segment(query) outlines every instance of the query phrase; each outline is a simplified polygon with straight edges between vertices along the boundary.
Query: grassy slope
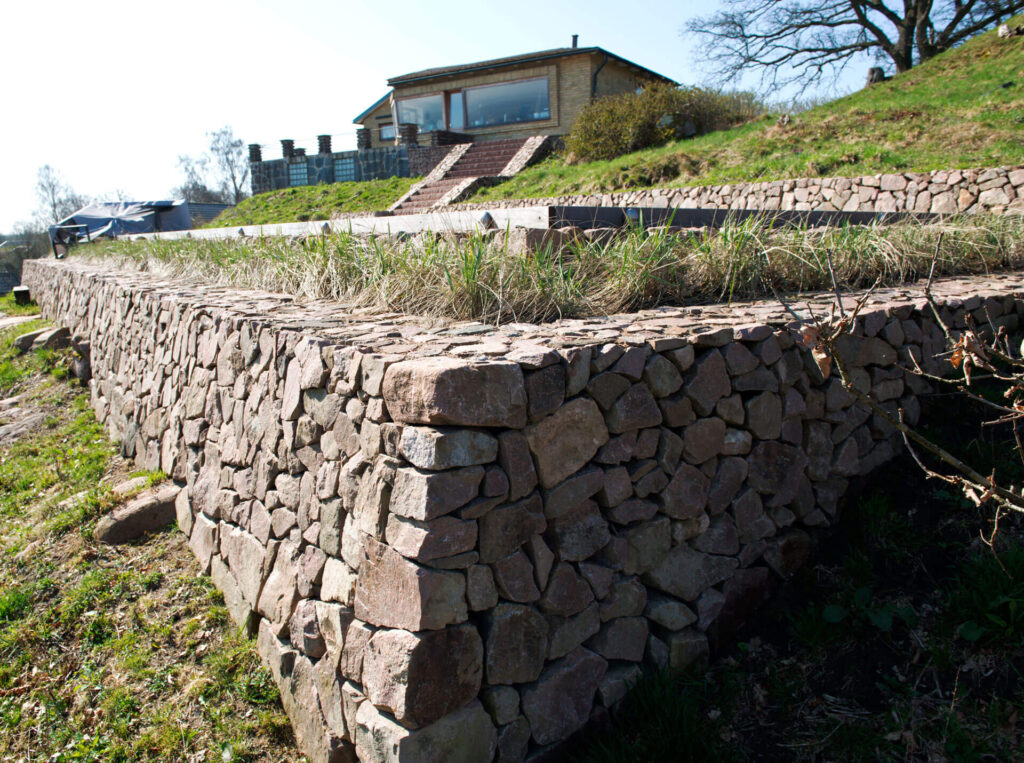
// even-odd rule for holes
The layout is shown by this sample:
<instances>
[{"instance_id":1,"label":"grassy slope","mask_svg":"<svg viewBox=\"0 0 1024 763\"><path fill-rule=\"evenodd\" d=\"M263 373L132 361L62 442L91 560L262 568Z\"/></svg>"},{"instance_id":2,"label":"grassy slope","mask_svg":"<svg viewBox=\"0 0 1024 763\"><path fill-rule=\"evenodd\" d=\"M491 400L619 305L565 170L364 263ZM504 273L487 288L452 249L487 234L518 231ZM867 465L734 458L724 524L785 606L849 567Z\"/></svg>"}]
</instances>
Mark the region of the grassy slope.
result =
<instances>
[{"instance_id":1,"label":"grassy slope","mask_svg":"<svg viewBox=\"0 0 1024 763\"><path fill-rule=\"evenodd\" d=\"M471 201L603 192L634 186L711 184L808 176L855 175L887 172L1010 165L1024 163L1024 38L999 39L992 31L891 80L794 116L789 126L779 126L771 115L746 125L601 162L569 166L557 156L527 170L502 185L479 192ZM681 164L682 174L663 175L661 165Z\"/></svg>"},{"instance_id":2,"label":"grassy slope","mask_svg":"<svg viewBox=\"0 0 1024 763\"><path fill-rule=\"evenodd\" d=\"M300 759L272 677L259 661L254 643L241 636L229 620L221 596L200 570L181 533L174 526L124 547L97 545L90 536L97 518L113 504L110 486L130 475L130 464L120 459L88 406L88 393L66 380L68 351L16 354L11 345L14 336L45 324L34 321L0 334L0 398L19 393L26 409L44 411L46 419L18 441L0 445L0 759L67 761L294 761ZM5 408L0 424L13 414Z\"/></svg>"},{"instance_id":3,"label":"grassy slope","mask_svg":"<svg viewBox=\"0 0 1024 763\"><path fill-rule=\"evenodd\" d=\"M264 224L329 219L336 214L373 211L385 209L400 198L418 178L393 178L362 182L348 182L294 187L272 191L256 195L225 211L206 227Z\"/></svg>"}]
</instances>

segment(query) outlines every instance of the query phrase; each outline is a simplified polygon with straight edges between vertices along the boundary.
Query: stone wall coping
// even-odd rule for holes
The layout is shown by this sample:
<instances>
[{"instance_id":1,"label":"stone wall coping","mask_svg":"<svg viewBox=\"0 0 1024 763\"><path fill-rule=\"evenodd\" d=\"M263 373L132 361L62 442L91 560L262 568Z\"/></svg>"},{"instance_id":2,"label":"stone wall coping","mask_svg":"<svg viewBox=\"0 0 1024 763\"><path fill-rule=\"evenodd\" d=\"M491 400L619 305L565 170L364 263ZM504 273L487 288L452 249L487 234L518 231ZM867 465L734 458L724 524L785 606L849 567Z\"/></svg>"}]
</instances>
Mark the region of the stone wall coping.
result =
<instances>
[{"instance_id":1,"label":"stone wall coping","mask_svg":"<svg viewBox=\"0 0 1024 763\"><path fill-rule=\"evenodd\" d=\"M398 313L384 313L363 307L322 300L302 301L288 295L235 288L119 269L108 263L48 259L25 261L25 269L64 269L104 281L115 281L121 288L199 307L280 329L315 336L338 345L354 346L365 353L395 355L407 358L442 356L472 360L503 357L518 350L541 344L552 349L609 344L635 345L676 337L702 346L718 342L717 334L725 329L744 331L755 326L783 326L793 322L793 316L775 299L657 308L610 316L559 320L544 324L512 323L495 326L473 321L451 322ZM938 299L955 299L962 294L998 296L1024 293L1024 272L1008 272L977 276L966 276L935 279L933 292ZM909 283L873 291L861 314L918 304L923 298L923 283ZM834 296L827 291L787 296L787 300L803 317L809 306L817 315L825 315L835 308Z\"/></svg>"}]
</instances>

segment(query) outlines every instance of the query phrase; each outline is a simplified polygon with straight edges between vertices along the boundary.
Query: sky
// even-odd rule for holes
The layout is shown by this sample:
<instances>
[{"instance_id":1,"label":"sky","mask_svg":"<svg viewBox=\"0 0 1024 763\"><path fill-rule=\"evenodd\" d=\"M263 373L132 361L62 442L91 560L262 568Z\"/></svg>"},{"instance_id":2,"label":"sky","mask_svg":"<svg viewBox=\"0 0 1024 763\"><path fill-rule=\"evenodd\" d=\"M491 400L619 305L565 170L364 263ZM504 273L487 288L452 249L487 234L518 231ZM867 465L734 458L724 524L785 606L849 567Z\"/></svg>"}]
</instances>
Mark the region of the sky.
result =
<instances>
[{"instance_id":1,"label":"sky","mask_svg":"<svg viewBox=\"0 0 1024 763\"><path fill-rule=\"evenodd\" d=\"M265 159L280 157L280 138L293 138L299 146L315 152L317 134L332 133L334 151L355 148L354 117L387 92L386 78L412 71L570 45L572 34L580 34L580 46L598 46L685 84L702 84L710 74L697 57L695 44L680 33L688 18L713 12L718 1L527 0L456 2L413 0L288 0L180 0L174 3L52 1L5 3L0 18L4 33L0 51L0 150L6 152L0 184L0 231L11 231L17 222L30 220L38 204L35 192L37 170L51 164L79 195L114 198L117 192L135 200L165 198L183 179L177 162L180 155L198 156L208 148L208 132L228 125L247 143L262 143ZM851 74L859 86L864 71Z\"/></svg>"}]
</instances>

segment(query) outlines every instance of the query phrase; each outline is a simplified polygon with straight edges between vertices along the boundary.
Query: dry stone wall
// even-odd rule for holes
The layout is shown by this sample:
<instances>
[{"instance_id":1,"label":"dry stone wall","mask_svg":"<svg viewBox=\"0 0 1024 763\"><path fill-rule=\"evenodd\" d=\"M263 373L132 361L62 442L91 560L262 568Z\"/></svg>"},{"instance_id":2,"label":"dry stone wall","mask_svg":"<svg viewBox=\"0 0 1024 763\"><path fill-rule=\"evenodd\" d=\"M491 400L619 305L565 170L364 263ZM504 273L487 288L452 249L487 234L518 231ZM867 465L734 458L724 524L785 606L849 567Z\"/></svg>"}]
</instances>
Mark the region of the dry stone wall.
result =
<instances>
[{"instance_id":1,"label":"dry stone wall","mask_svg":"<svg viewBox=\"0 0 1024 763\"><path fill-rule=\"evenodd\" d=\"M596 195L571 195L547 198L502 201L500 206L515 207L545 205L632 207L679 207L684 208L862 212L936 214L1024 212L1024 165L986 169L941 170L923 173L884 174L856 177L807 178L721 185L647 189ZM483 209L493 207L495 203L483 204L457 204L457 209ZM479 186L465 188L463 199Z\"/></svg>"},{"instance_id":2,"label":"dry stone wall","mask_svg":"<svg viewBox=\"0 0 1024 763\"><path fill-rule=\"evenodd\" d=\"M27 261L24 278L48 318L69 327L91 347L93 407L126 454L184 484L177 505L177 522L238 623L257 635L259 651L272 670L301 747L312 761L517 761L543 755L618 702L648 663L680 668L703 658L809 555L814 532L832 522L849 481L891 458L900 444L891 425L854 401L835 378L825 380L787 327L790 318L776 303L756 302L724 307L672 308L540 326L428 325L410 316L372 315L324 303L297 304L286 297L168 281L69 261ZM841 347L857 387L914 423L925 381L902 370L912 362L941 374L942 331L912 288L878 291ZM939 282L935 288L949 324L963 327L967 316L1013 333L1024 309L1024 277L1015 274Z\"/></svg>"}]
</instances>

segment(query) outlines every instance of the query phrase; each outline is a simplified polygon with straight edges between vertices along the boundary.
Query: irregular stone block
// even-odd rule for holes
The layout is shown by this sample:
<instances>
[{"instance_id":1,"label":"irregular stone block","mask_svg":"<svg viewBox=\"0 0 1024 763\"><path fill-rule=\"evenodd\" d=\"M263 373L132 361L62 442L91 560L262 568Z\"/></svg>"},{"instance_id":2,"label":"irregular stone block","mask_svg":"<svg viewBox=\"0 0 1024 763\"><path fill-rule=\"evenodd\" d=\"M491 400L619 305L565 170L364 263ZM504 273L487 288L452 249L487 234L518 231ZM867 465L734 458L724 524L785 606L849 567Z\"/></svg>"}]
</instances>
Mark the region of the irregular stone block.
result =
<instances>
[{"instance_id":1,"label":"irregular stone block","mask_svg":"<svg viewBox=\"0 0 1024 763\"><path fill-rule=\"evenodd\" d=\"M414 631L439 629L465 621L467 617L466 590L466 577L461 573L435 570L421 566L403 557L388 547L366 536L364 540L365 558L360 566L355 596L355 613L357 618L375 625Z\"/></svg>"},{"instance_id":2,"label":"irregular stone block","mask_svg":"<svg viewBox=\"0 0 1024 763\"><path fill-rule=\"evenodd\" d=\"M703 511L706 504L710 483L708 477L695 467L684 463L679 466L672 479L658 497L663 512L670 517L677 519L685 519L695 517Z\"/></svg>"},{"instance_id":3,"label":"irregular stone block","mask_svg":"<svg viewBox=\"0 0 1024 763\"><path fill-rule=\"evenodd\" d=\"M597 493L605 483L605 474L600 468L585 468L551 489L543 491L544 501L544 512L547 517L554 519L563 515ZM632 493L632 485L630 481L630 493Z\"/></svg>"},{"instance_id":4,"label":"irregular stone block","mask_svg":"<svg viewBox=\"0 0 1024 763\"><path fill-rule=\"evenodd\" d=\"M540 745L548 744L566 739L585 724L589 718L597 688L607 669L606 661L589 650L580 647L547 668L536 683L522 689L522 705L524 714L530 722L533 739Z\"/></svg>"},{"instance_id":5,"label":"irregular stone block","mask_svg":"<svg viewBox=\"0 0 1024 763\"><path fill-rule=\"evenodd\" d=\"M683 458L691 464L698 465L714 457L722 452L727 428L724 421L716 417L701 418L684 429L683 436Z\"/></svg>"},{"instance_id":6,"label":"irregular stone block","mask_svg":"<svg viewBox=\"0 0 1024 763\"><path fill-rule=\"evenodd\" d=\"M639 663L643 658L648 636L648 621L642 617L621 617L605 623L597 634L587 642L587 647L608 660L622 660Z\"/></svg>"},{"instance_id":7,"label":"irregular stone block","mask_svg":"<svg viewBox=\"0 0 1024 763\"><path fill-rule=\"evenodd\" d=\"M420 522L392 513L388 518L385 534L386 542L403 556L422 562L453 556L475 549L477 540L477 522L462 520L449 516L443 516L428 522Z\"/></svg>"},{"instance_id":8,"label":"irregular stone block","mask_svg":"<svg viewBox=\"0 0 1024 763\"><path fill-rule=\"evenodd\" d=\"M558 564L554 569L547 587L539 603L540 608L544 613L568 617L576 614L584 609L595 599L590 586L570 565L563 562Z\"/></svg>"},{"instance_id":9,"label":"irregular stone block","mask_svg":"<svg viewBox=\"0 0 1024 763\"><path fill-rule=\"evenodd\" d=\"M553 487L578 470L592 459L602 445L608 441L609 437L604 418L593 401L577 397L541 421L526 427L525 435L535 459L541 485L546 488Z\"/></svg>"},{"instance_id":10,"label":"irregular stone block","mask_svg":"<svg viewBox=\"0 0 1024 763\"><path fill-rule=\"evenodd\" d=\"M697 616L691 609L681 602L675 599L658 594L649 594L644 614L651 621L671 631L679 631L697 621Z\"/></svg>"},{"instance_id":11,"label":"irregular stone block","mask_svg":"<svg viewBox=\"0 0 1024 763\"><path fill-rule=\"evenodd\" d=\"M748 483L759 492L773 495L774 505L785 505L795 497L800 481L808 462L807 457L801 449L774 441L764 441L756 444L748 458Z\"/></svg>"},{"instance_id":12,"label":"irregular stone block","mask_svg":"<svg viewBox=\"0 0 1024 763\"><path fill-rule=\"evenodd\" d=\"M394 485L387 508L393 513L412 519L423 521L432 520L449 513L464 505L477 496L484 474L484 469L478 465L441 472L422 471L412 467L397 468L394 479Z\"/></svg>"},{"instance_id":13,"label":"irregular stone block","mask_svg":"<svg viewBox=\"0 0 1024 763\"><path fill-rule=\"evenodd\" d=\"M727 579L739 565L735 558L708 555L692 549L685 545L673 548L659 565L644 575L644 582L664 592L688 602L695 601L704 590Z\"/></svg>"},{"instance_id":14,"label":"irregular stone block","mask_svg":"<svg viewBox=\"0 0 1024 763\"><path fill-rule=\"evenodd\" d=\"M373 704L392 713L398 721L408 728L419 728L426 726L465 705L475 698L480 689L483 673L483 647L481 639L475 628L463 625L425 633L413 633L403 630L379 630L370 639L364 653L363 682L366 695Z\"/></svg>"},{"instance_id":15,"label":"irregular stone block","mask_svg":"<svg viewBox=\"0 0 1024 763\"><path fill-rule=\"evenodd\" d=\"M509 479L509 499L514 501L529 494L537 484L537 477L527 440L521 432L515 431L504 431L498 437L499 445L498 462Z\"/></svg>"},{"instance_id":16,"label":"irregular stone block","mask_svg":"<svg viewBox=\"0 0 1024 763\"><path fill-rule=\"evenodd\" d=\"M648 361L643 372L643 380L656 398L663 398L673 394L682 386L683 381L680 373L676 366L662 355L654 354Z\"/></svg>"},{"instance_id":17,"label":"irregular stone block","mask_svg":"<svg viewBox=\"0 0 1024 763\"><path fill-rule=\"evenodd\" d=\"M525 603L537 601L541 594L536 584L532 565L528 557L523 551L519 550L508 556L495 562L492 567L497 588L502 597L511 601Z\"/></svg>"},{"instance_id":18,"label":"irregular stone block","mask_svg":"<svg viewBox=\"0 0 1024 763\"><path fill-rule=\"evenodd\" d=\"M495 460L498 450L498 440L485 432L474 430L408 426L403 429L399 447L401 454L415 466L429 470L442 470L490 463Z\"/></svg>"},{"instance_id":19,"label":"irregular stone block","mask_svg":"<svg viewBox=\"0 0 1024 763\"><path fill-rule=\"evenodd\" d=\"M508 556L534 535L544 532L547 527L547 521L543 512L540 496L536 493L525 499L512 504L494 508L479 519L479 548L481 561L491 563Z\"/></svg>"},{"instance_id":20,"label":"irregular stone block","mask_svg":"<svg viewBox=\"0 0 1024 763\"><path fill-rule=\"evenodd\" d=\"M490 686L482 691L480 700L496 725L503 726L514 721L519 715L520 702L518 693L512 686Z\"/></svg>"},{"instance_id":21,"label":"irregular stone block","mask_svg":"<svg viewBox=\"0 0 1024 763\"><path fill-rule=\"evenodd\" d=\"M594 602L581 612L568 618L546 614L545 618L549 629L549 636L547 650L547 659L551 660L563 657L578 647L600 630L601 624L598 604Z\"/></svg>"},{"instance_id":22,"label":"irregular stone block","mask_svg":"<svg viewBox=\"0 0 1024 763\"><path fill-rule=\"evenodd\" d=\"M176 517L175 503L181 488L173 483L158 486L133 498L100 519L94 530L93 537L99 542L114 545L126 543L152 531L160 529L174 522Z\"/></svg>"},{"instance_id":23,"label":"irregular stone block","mask_svg":"<svg viewBox=\"0 0 1024 763\"><path fill-rule=\"evenodd\" d=\"M520 430L526 423L526 395L523 376L518 364L506 362L474 362L438 357L397 362L389 367L384 376L383 397L392 420L403 423L502 427Z\"/></svg>"},{"instance_id":24,"label":"irregular stone block","mask_svg":"<svg viewBox=\"0 0 1024 763\"><path fill-rule=\"evenodd\" d=\"M607 521L604 520L595 502L587 500L576 508L550 523L548 530L551 544L560 558L566 561L580 561L588 558L605 546L610 540L610 532Z\"/></svg>"},{"instance_id":25,"label":"irregular stone block","mask_svg":"<svg viewBox=\"0 0 1024 763\"><path fill-rule=\"evenodd\" d=\"M483 625L485 661L484 665L486 681L491 685L528 683L538 679L544 666L548 645L548 623L534 608L517 604L501 603L487 614Z\"/></svg>"},{"instance_id":26,"label":"irregular stone block","mask_svg":"<svg viewBox=\"0 0 1024 763\"><path fill-rule=\"evenodd\" d=\"M564 368L560 364L549 366L541 370L525 375L525 385L528 403L527 412L529 421L537 421L560 407L564 401L566 388L566 376Z\"/></svg>"},{"instance_id":27,"label":"irregular stone block","mask_svg":"<svg viewBox=\"0 0 1024 763\"><path fill-rule=\"evenodd\" d=\"M609 433L618 434L631 430L659 426L662 421L662 414L649 388L644 384L635 384L630 389L617 399L605 417Z\"/></svg>"},{"instance_id":28,"label":"irregular stone block","mask_svg":"<svg viewBox=\"0 0 1024 763\"><path fill-rule=\"evenodd\" d=\"M416 761L420 763L477 763L494 759L497 742L497 733L489 716L477 700L448 715L421 729L411 730L402 726L368 702L361 703L357 712L355 732L356 750L359 760L377 763L399 763L403 761Z\"/></svg>"},{"instance_id":29,"label":"irregular stone block","mask_svg":"<svg viewBox=\"0 0 1024 763\"><path fill-rule=\"evenodd\" d=\"M718 400L731 394L732 388L725 362L720 351L715 348L705 353L684 378L684 389L698 415L709 416Z\"/></svg>"}]
</instances>

